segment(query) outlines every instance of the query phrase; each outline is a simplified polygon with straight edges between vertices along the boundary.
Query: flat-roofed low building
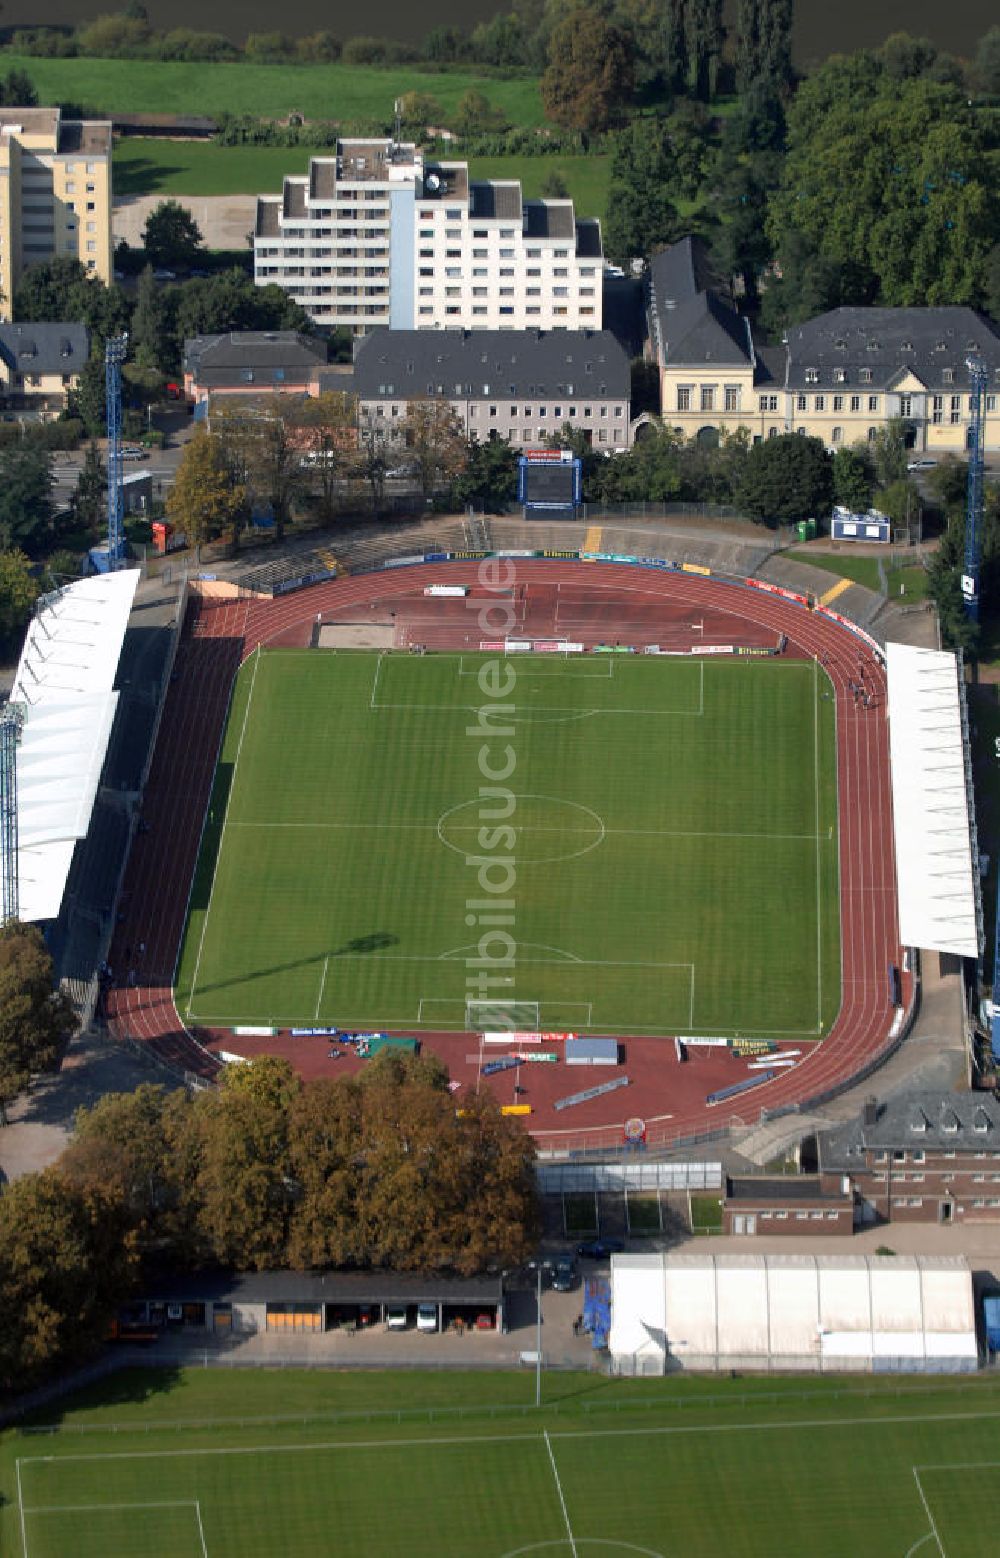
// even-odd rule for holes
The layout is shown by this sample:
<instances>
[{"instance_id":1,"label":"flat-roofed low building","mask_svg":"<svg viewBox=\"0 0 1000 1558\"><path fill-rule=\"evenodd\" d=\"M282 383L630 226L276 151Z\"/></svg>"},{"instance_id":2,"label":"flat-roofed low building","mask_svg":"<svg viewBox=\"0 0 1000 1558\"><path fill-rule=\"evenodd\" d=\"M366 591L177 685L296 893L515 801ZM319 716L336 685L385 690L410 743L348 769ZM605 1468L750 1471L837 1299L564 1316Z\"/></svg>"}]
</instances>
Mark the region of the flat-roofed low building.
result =
<instances>
[{"instance_id":1,"label":"flat-roofed low building","mask_svg":"<svg viewBox=\"0 0 1000 1558\"><path fill-rule=\"evenodd\" d=\"M384 428L388 443L404 445L406 407L412 400L431 399L449 403L468 438L482 441L498 437L516 446L540 446L567 423L581 430L593 447L610 453L630 446L630 360L610 331L515 331L486 330L394 331L375 330L356 345L353 382L362 422Z\"/></svg>"},{"instance_id":2,"label":"flat-roofed low building","mask_svg":"<svg viewBox=\"0 0 1000 1558\"><path fill-rule=\"evenodd\" d=\"M756 1236L851 1235L854 1227L854 1196L839 1184L829 1185L818 1175L743 1175L727 1177L723 1213L723 1232L730 1235Z\"/></svg>"},{"instance_id":3,"label":"flat-roofed low building","mask_svg":"<svg viewBox=\"0 0 1000 1558\"><path fill-rule=\"evenodd\" d=\"M382 1325L391 1311L404 1313L407 1325L413 1325L418 1305L435 1306L439 1331L458 1322L463 1329L506 1330L503 1283L500 1275L468 1278L377 1270L303 1272L283 1270L242 1273L212 1270L160 1279L147 1285L147 1297L127 1307L127 1316L133 1323L206 1331L218 1336L266 1333L318 1333L353 1325Z\"/></svg>"}]
</instances>

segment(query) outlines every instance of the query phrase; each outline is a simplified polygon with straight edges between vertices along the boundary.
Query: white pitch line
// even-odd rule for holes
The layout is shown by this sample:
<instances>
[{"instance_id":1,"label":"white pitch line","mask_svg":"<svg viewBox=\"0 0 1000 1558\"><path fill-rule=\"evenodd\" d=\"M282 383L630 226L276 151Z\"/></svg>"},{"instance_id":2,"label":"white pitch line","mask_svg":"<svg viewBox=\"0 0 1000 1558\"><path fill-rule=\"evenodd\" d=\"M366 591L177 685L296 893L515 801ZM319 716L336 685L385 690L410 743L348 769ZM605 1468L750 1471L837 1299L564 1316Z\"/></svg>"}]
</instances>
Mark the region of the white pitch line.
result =
<instances>
[{"instance_id":1,"label":"white pitch line","mask_svg":"<svg viewBox=\"0 0 1000 1558\"><path fill-rule=\"evenodd\" d=\"M19 1457L16 1462L16 1478L23 1554L23 1558L28 1558L28 1546L27 1542L25 1512L21 1482L21 1460Z\"/></svg>"},{"instance_id":2,"label":"white pitch line","mask_svg":"<svg viewBox=\"0 0 1000 1558\"><path fill-rule=\"evenodd\" d=\"M601 716L636 716L674 718L687 718L700 717L701 710L676 709L652 709L648 707L616 707L569 709L552 705L527 714L515 713L510 716L514 723L546 723L567 722ZM427 711L441 716L451 713L479 715L480 705L451 704L453 705L380 701L376 707L377 711L388 710Z\"/></svg>"},{"instance_id":3,"label":"white pitch line","mask_svg":"<svg viewBox=\"0 0 1000 1558\"><path fill-rule=\"evenodd\" d=\"M258 645L244 717L234 762L232 779L216 856L215 869L199 942L198 954L190 988L186 1014L190 1021L207 928L210 918L215 889L221 867L224 841L235 794L239 761L247 728L260 658L260 646Z\"/></svg>"},{"instance_id":4,"label":"white pitch line","mask_svg":"<svg viewBox=\"0 0 1000 1558\"><path fill-rule=\"evenodd\" d=\"M924 1508L932 1534L937 1544L941 1558L947 1558L945 1551L938 1529L922 1486L917 1468L913 1466L912 1470L920 1498Z\"/></svg>"},{"instance_id":5,"label":"white pitch line","mask_svg":"<svg viewBox=\"0 0 1000 1558\"><path fill-rule=\"evenodd\" d=\"M25 1510L27 1514L38 1515L75 1513L120 1512L126 1510L143 1509L191 1508L197 1506L197 1500L170 1500L168 1501L134 1501L32 1506Z\"/></svg>"},{"instance_id":6,"label":"white pitch line","mask_svg":"<svg viewBox=\"0 0 1000 1558\"><path fill-rule=\"evenodd\" d=\"M553 1429L552 1436L555 1440L603 1439L729 1435L743 1433L752 1435L808 1430L876 1429L887 1425L896 1426L935 1423L983 1423L1000 1419L1000 1410L981 1412L953 1412L781 1420L747 1423L733 1422L698 1424L644 1425L624 1428ZM209 1457L239 1457L257 1454L298 1454L339 1450L432 1449L487 1444L537 1443L537 1431L511 1434L428 1436L368 1440L348 1439L243 1446L181 1447L169 1449L71 1453L57 1458L59 1464ZM51 1468L55 1460L51 1454L19 1458L18 1465L45 1464Z\"/></svg>"},{"instance_id":7,"label":"white pitch line","mask_svg":"<svg viewBox=\"0 0 1000 1558\"><path fill-rule=\"evenodd\" d=\"M338 953L338 958L343 961L359 960L368 962L387 961L399 961L414 963L452 961L451 954L443 956L439 954L380 954L363 953ZM608 967L649 968L661 970L691 968L690 962L660 962L601 960L587 960L577 957L572 964L574 970L590 967ZM564 967L568 966L566 958L544 958L518 957L518 963ZM559 1002L552 1003L561 1005L582 1003ZM516 1001L512 1004L526 1004Z\"/></svg>"},{"instance_id":8,"label":"white pitch line","mask_svg":"<svg viewBox=\"0 0 1000 1558\"><path fill-rule=\"evenodd\" d=\"M414 1020L411 1007L405 1014L379 1014L375 1016L364 1013L352 1018L349 1012L340 1014L341 1023L348 1030L407 1030L411 1028L433 1031L441 1027L440 1021L424 1020L420 1013ZM731 1027L712 1024L716 1036L771 1039L788 1038L803 1040L819 1039L822 1035L817 1031L801 1026L789 1029L749 1029L745 1026ZM673 1029L672 1019L666 1018L653 1028L635 1024L615 1025L602 1021L599 1026L602 1035L652 1038L672 1045L672 1035L665 1036L665 1028ZM259 1014L245 1014L235 1017L231 1012L199 1013L194 1020L203 1025L213 1027L230 1027L236 1022L260 1022ZM268 1014L268 1024L279 1029L291 1028L312 1022L312 1017L300 1014ZM696 1033L688 1031L678 1018L676 1035L697 1047L700 1038ZM457 1006L462 1006L464 997L421 998L421 1002L446 1000ZM565 1007L569 1005L584 1007L593 1003L553 1001L544 1004Z\"/></svg>"},{"instance_id":9,"label":"white pitch line","mask_svg":"<svg viewBox=\"0 0 1000 1558\"><path fill-rule=\"evenodd\" d=\"M816 898L817 1006L817 1029L822 1028L822 934L821 911L821 876L819 830L819 748L818 715L819 690L818 675L818 661L814 658L812 663L814 668L814 813Z\"/></svg>"},{"instance_id":10,"label":"white pitch line","mask_svg":"<svg viewBox=\"0 0 1000 1558\"><path fill-rule=\"evenodd\" d=\"M548 1432L546 1429L544 1436L546 1446L554 1478L571 1551L574 1558L578 1558L577 1549L557 1468Z\"/></svg>"},{"instance_id":11,"label":"white pitch line","mask_svg":"<svg viewBox=\"0 0 1000 1558\"><path fill-rule=\"evenodd\" d=\"M605 836L682 838L695 839L734 838L767 841L788 841L819 842L818 836L810 833L775 833L716 830L712 831L615 828L605 827ZM337 821L291 822L237 821L230 825L236 828L313 830L386 830L437 830L439 820L425 822L381 821L377 822ZM593 828L570 825L557 827L541 825L507 824L516 832L554 834L593 833ZM479 824L449 824L449 832L477 832Z\"/></svg>"},{"instance_id":12,"label":"white pitch line","mask_svg":"<svg viewBox=\"0 0 1000 1558\"><path fill-rule=\"evenodd\" d=\"M199 1534L201 1545L203 1558L208 1558L208 1551L204 1531L200 1506L200 1500L195 1500L195 1508Z\"/></svg>"},{"instance_id":13,"label":"white pitch line","mask_svg":"<svg viewBox=\"0 0 1000 1558\"><path fill-rule=\"evenodd\" d=\"M691 976L690 985L689 1020L688 1025L689 1029L694 1029L695 977L696 966L693 961L690 965Z\"/></svg>"},{"instance_id":14,"label":"white pitch line","mask_svg":"<svg viewBox=\"0 0 1000 1558\"><path fill-rule=\"evenodd\" d=\"M382 705L376 705L375 700L379 679L383 656L380 652L377 659L370 699L370 710L376 710Z\"/></svg>"},{"instance_id":15,"label":"white pitch line","mask_svg":"<svg viewBox=\"0 0 1000 1558\"><path fill-rule=\"evenodd\" d=\"M315 1009L314 1019L318 1020L324 992L329 960L329 953L324 961L321 983Z\"/></svg>"}]
</instances>

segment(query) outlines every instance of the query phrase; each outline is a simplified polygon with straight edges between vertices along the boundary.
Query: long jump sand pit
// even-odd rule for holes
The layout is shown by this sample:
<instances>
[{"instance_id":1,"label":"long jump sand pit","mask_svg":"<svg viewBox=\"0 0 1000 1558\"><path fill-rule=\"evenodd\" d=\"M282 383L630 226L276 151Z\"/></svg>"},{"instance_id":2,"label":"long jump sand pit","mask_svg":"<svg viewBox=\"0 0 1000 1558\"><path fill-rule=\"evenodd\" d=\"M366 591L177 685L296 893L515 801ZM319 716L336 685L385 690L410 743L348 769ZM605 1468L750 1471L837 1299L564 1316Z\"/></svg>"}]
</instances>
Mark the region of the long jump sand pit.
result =
<instances>
[{"instance_id":1,"label":"long jump sand pit","mask_svg":"<svg viewBox=\"0 0 1000 1558\"><path fill-rule=\"evenodd\" d=\"M391 649L396 641L395 623L390 622L362 622L324 623L320 626L317 639L317 647L321 649L349 648L354 649Z\"/></svg>"}]
</instances>

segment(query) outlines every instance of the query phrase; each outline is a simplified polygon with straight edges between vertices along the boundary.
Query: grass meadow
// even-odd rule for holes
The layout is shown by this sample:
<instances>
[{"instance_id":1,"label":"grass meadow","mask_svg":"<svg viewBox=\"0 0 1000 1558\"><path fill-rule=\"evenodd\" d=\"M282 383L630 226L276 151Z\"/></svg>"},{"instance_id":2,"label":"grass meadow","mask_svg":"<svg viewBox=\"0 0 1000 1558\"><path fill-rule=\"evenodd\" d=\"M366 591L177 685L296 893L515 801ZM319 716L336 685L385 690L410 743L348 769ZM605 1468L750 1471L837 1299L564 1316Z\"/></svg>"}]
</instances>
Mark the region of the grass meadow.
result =
<instances>
[{"instance_id":1,"label":"grass meadow","mask_svg":"<svg viewBox=\"0 0 1000 1558\"><path fill-rule=\"evenodd\" d=\"M937 1551L951 1558L992 1558L997 1544L987 1496L998 1472L989 1441L1000 1403L995 1379L832 1378L612 1380L597 1374L546 1375L541 1409L534 1409L532 1376L518 1373L345 1372L150 1370L125 1372L49 1411L52 1433L9 1430L0 1437L0 1549L19 1558L164 1558L363 1558L400 1553L412 1558L503 1558L532 1551L563 1558L645 1553L648 1558L845 1558L898 1558Z\"/></svg>"},{"instance_id":2,"label":"grass meadow","mask_svg":"<svg viewBox=\"0 0 1000 1558\"><path fill-rule=\"evenodd\" d=\"M97 114L151 111L193 115L244 114L280 118L294 112L311 119L376 119L391 123L395 98L413 90L433 95L447 113L453 112L462 96L471 89L480 91L517 126L531 128L544 122L537 77L497 79L468 72L427 73L408 65L388 68L334 64L296 66L198 62L188 63L80 58L51 60L3 52L3 70L21 69L31 76L41 103L71 102Z\"/></svg>"}]
</instances>

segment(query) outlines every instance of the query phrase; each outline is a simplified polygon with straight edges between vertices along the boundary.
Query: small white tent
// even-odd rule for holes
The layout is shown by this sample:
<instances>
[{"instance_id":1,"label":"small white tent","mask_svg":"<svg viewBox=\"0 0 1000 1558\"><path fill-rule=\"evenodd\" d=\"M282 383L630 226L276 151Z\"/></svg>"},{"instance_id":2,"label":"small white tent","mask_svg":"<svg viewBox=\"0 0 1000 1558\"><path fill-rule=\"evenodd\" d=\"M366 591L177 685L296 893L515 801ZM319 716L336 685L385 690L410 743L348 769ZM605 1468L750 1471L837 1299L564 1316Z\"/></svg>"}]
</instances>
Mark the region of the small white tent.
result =
<instances>
[{"instance_id":1,"label":"small white tent","mask_svg":"<svg viewBox=\"0 0 1000 1558\"><path fill-rule=\"evenodd\" d=\"M698 1255L617 1255L612 1258L612 1322L609 1343L614 1370L621 1373L660 1373L669 1368L953 1372L975 1370L978 1359L971 1274L964 1258L771 1255L736 1254Z\"/></svg>"}]
</instances>

